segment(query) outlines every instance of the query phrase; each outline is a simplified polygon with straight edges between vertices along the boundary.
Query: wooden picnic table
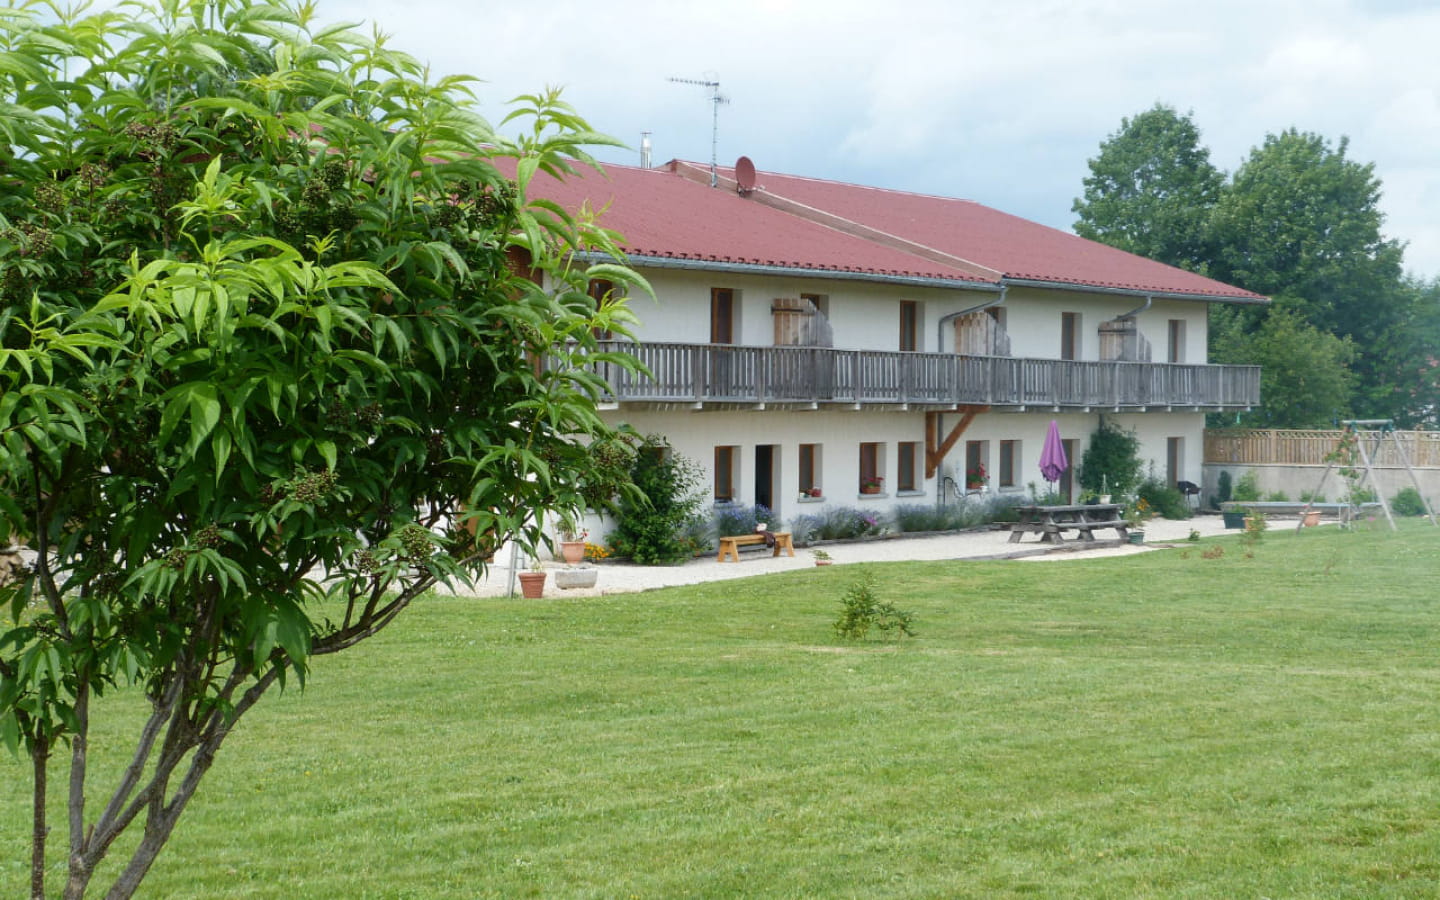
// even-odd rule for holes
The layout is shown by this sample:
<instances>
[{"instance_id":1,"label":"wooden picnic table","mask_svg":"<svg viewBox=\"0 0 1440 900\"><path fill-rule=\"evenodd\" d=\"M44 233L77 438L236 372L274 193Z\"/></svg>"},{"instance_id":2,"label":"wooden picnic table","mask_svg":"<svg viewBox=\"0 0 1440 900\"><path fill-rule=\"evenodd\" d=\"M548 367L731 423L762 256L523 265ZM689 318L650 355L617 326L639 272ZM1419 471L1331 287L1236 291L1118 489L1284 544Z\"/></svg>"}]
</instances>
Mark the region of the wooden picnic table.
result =
<instances>
[{"instance_id":1,"label":"wooden picnic table","mask_svg":"<svg viewBox=\"0 0 1440 900\"><path fill-rule=\"evenodd\" d=\"M1066 533L1074 532L1076 541L1094 541L1094 531L1113 529L1121 541L1128 540L1128 525L1122 517L1123 506L1116 504L1094 504L1090 505L1045 506L1021 506L1016 508L1019 520L1011 525L1010 543L1020 542L1024 534L1039 533L1041 543L1061 543Z\"/></svg>"}]
</instances>

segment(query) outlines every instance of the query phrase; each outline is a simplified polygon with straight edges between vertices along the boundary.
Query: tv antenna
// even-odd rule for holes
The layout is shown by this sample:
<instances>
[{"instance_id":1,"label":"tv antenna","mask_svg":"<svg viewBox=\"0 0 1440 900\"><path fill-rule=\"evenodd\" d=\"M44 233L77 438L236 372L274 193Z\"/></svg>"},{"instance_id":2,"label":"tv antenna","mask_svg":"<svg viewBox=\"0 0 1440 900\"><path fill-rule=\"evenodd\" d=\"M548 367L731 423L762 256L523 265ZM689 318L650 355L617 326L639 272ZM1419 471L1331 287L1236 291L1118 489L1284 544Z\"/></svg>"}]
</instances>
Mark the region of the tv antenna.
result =
<instances>
[{"instance_id":1,"label":"tv antenna","mask_svg":"<svg viewBox=\"0 0 1440 900\"><path fill-rule=\"evenodd\" d=\"M718 183L717 170L718 146L718 112L720 105L728 103L730 99L719 93L720 83L716 80L710 79L702 80L673 77L666 79L673 83L687 84L705 87L709 90L712 107L712 154L710 187L716 187Z\"/></svg>"}]
</instances>

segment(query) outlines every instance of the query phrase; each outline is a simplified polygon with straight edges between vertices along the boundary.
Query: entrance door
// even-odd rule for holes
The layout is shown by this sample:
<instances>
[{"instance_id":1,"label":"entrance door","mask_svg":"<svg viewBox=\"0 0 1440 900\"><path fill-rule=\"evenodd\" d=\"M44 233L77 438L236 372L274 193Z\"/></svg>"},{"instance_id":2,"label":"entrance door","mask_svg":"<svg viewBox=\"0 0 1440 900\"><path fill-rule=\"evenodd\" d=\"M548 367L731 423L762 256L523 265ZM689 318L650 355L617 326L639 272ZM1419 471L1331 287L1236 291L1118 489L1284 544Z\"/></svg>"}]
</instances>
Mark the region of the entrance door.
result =
<instances>
[{"instance_id":1,"label":"entrance door","mask_svg":"<svg viewBox=\"0 0 1440 900\"><path fill-rule=\"evenodd\" d=\"M754 502L774 511L776 510L775 500L776 496L775 483L777 473L776 468L776 456L779 449L777 445L757 445L755 449L755 467Z\"/></svg>"}]
</instances>

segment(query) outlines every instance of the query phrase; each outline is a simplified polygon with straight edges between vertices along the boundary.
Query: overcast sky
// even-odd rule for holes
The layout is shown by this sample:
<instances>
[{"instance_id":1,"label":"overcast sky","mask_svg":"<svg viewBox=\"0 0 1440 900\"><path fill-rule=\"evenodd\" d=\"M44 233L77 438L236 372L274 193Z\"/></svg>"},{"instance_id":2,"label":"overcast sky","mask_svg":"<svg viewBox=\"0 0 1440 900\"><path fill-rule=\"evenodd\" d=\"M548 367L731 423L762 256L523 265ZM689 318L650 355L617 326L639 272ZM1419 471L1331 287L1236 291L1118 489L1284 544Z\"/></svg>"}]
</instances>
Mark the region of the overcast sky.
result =
<instances>
[{"instance_id":1,"label":"overcast sky","mask_svg":"<svg viewBox=\"0 0 1440 900\"><path fill-rule=\"evenodd\" d=\"M718 158L723 166L746 154L761 169L967 198L1068 231L1089 159L1126 118L1161 102L1193 115L1216 166L1231 173L1265 136L1292 126L1350 142L1349 158L1374 164L1383 184L1386 235L1407 242L1406 268L1428 278L1440 274L1440 4L1431 0L1102 0L757 0L492 3L470 0L321 0L322 18L372 22L391 35L392 45L429 62L436 73L480 76L481 112L497 123L513 95L555 84L592 124L636 149L602 153L604 160L637 164L641 131L653 132L654 160L711 160L711 106L706 88L667 82L668 76L719 81L728 103L719 107Z\"/></svg>"}]
</instances>

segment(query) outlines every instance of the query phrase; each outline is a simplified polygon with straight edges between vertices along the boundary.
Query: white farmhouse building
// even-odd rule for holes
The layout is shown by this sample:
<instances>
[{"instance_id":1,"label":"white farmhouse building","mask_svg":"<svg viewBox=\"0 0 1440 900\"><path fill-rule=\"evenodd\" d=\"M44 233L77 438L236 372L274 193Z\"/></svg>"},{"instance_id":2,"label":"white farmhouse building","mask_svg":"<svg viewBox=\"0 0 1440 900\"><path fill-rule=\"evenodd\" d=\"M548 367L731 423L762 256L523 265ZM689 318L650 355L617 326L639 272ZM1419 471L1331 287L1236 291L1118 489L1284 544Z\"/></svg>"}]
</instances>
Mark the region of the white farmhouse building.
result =
<instances>
[{"instance_id":1,"label":"white farmhouse building","mask_svg":"<svg viewBox=\"0 0 1440 900\"><path fill-rule=\"evenodd\" d=\"M1265 303L1267 298L966 201L755 171L744 158L712 187L710 168L678 161L653 169L612 166L561 185L536 182L531 188L570 208L600 210L600 223L619 232L630 263L652 282L659 303L633 297L639 342L615 345L645 361L654 379L614 376L605 416L666 437L674 449L702 465L716 503L762 503L786 518L829 503L876 508L952 497L984 469L986 490L1021 493L1042 482L1037 465L1048 424L1055 419L1076 463L1101 416L1139 435L1142 454L1166 480L1200 482L1204 413L1246 409L1260 402L1258 367L1207 365L1207 310L1211 303ZM1059 488L1075 496L1069 472Z\"/></svg>"}]
</instances>

